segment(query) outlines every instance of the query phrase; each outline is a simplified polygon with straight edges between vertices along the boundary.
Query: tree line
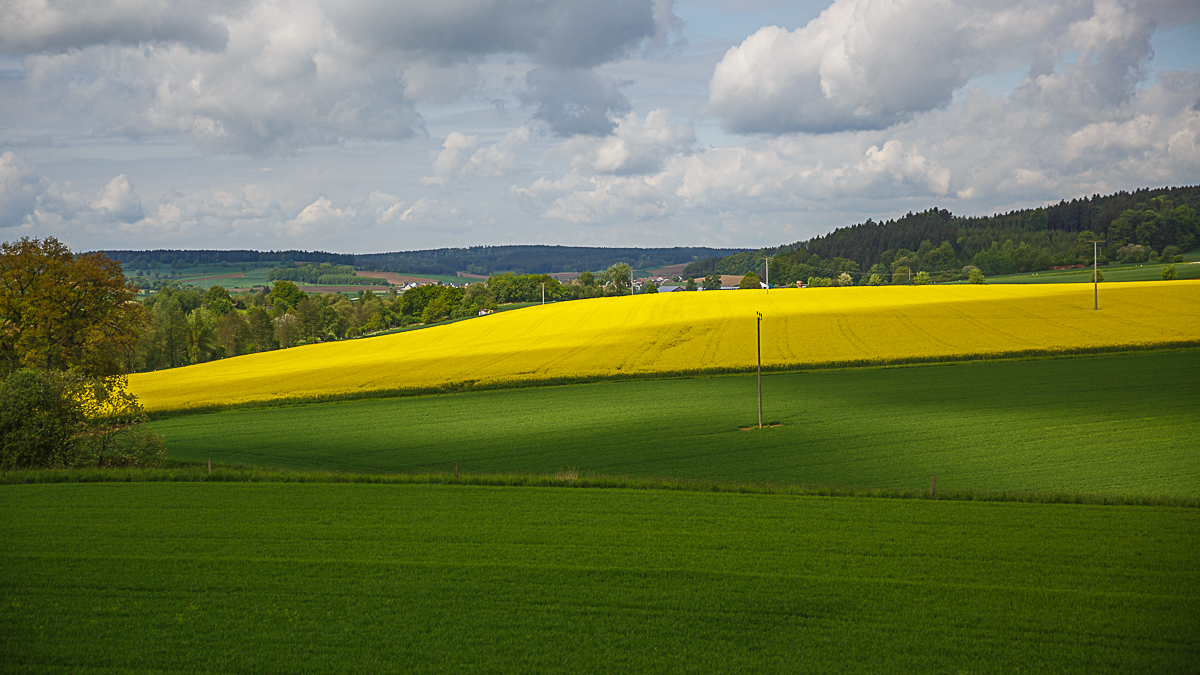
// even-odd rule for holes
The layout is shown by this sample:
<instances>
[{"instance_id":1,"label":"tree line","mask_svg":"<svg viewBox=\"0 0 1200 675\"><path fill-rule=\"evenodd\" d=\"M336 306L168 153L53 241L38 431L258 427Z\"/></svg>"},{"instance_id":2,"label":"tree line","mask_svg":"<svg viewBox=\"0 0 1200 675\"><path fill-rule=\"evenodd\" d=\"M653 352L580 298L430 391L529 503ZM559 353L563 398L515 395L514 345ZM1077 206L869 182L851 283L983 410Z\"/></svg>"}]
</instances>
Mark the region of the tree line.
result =
<instances>
[{"instance_id":1,"label":"tree line","mask_svg":"<svg viewBox=\"0 0 1200 675\"><path fill-rule=\"evenodd\" d=\"M268 274L268 280L284 280L324 285L368 285L385 286L389 285L385 279L370 277L361 277L357 275L353 267L348 265L333 265L329 263L297 263L284 262L281 266L273 269Z\"/></svg>"},{"instance_id":2,"label":"tree line","mask_svg":"<svg viewBox=\"0 0 1200 675\"><path fill-rule=\"evenodd\" d=\"M771 283L790 283L809 279L834 279L848 273L856 284L866 284L877 274L883 283L909 283L922 271L935 281L966 279L974 268L990 275L1046 270L1055 267L1092 263L1092 239L1105 241L1099 248L1099 263L1172 262L1181 254L1200 246L1200 186L1141 190L1079 199L1043 208L1023 210L987 217L960 217L936 208L880 223L871 220L802 242L697 261L685 269L684 275L765 273L765 259L771 257Z\"/></svg>"}]
</instances>

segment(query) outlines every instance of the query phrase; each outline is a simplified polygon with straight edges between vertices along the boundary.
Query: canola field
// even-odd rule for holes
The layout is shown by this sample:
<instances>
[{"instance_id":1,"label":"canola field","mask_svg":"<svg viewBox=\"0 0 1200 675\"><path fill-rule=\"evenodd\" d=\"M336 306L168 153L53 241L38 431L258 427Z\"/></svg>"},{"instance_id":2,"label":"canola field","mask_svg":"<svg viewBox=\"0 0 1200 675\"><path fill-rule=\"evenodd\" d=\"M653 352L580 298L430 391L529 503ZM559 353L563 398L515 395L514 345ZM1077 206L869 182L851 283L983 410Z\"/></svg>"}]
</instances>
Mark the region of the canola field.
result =
<instances>
[{"instance_id":1,"label":"canola field","mask_svg":"<svg viewBox=\"0 0 1200 675\"><path fill-rule=\"evenodd\" d=\"M437 327L368 339L306 346L132 376L130 386L150 412L233 405L281 399L352 397L376 392L414 393L469 386L498 386L594 379L751 370L756 363L755 312L762 312L762 361L767 368L882 364L1025 353L1074 352L1200 340L1200 280L1101 285L1100 311L1094 311L1090 285L982 285L828 288L677 293L598 299L537 306Z\"/></svg>"}]
</instances>

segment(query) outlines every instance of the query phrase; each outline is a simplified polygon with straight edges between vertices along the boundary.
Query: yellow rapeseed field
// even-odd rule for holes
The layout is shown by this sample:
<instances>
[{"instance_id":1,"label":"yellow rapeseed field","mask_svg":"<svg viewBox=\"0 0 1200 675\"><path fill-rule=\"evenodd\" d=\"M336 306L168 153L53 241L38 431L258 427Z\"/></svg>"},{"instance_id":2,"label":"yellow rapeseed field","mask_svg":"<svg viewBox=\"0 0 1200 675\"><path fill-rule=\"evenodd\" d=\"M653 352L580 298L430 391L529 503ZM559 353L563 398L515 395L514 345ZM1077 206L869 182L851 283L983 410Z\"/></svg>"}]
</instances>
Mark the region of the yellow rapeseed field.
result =
<instances>
[{"instance_id":1,"label":"yellow rapeseed field","mask_svg":"<svg viewBox=\"0 0 1200 675\"><path fill-rule=\"evenodd\" d=\"M1091 284L911 286L760 290L692 292L587 300L537 306L426 329L366 339L306 346L131 376L131 387L149 411L315 396L341 396L383 390L426 390L469 383L488 384L751 368L755 363L755 311L762 312L762 357L765 366L892 362L1033 351L1065 351L1183 341L1200 341L1200 281L1101 284L1101 311L1094 311Z\"/></svg>"}]
</instances>

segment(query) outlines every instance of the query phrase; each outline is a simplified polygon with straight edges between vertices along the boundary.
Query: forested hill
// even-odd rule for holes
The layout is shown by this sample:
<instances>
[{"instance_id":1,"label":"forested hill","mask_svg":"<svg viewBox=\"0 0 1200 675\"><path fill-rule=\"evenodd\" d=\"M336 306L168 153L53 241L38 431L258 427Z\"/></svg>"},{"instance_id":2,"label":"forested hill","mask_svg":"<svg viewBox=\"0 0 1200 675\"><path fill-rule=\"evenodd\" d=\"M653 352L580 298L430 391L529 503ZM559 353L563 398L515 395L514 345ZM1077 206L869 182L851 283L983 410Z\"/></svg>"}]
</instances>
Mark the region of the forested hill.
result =
<instances>
[{"instance_id":1,"label":"forested hill","mask_svg":"<svg viewBox=\"0 0 1200 675\"><path fill-rule=\"evenodd\" d=\"M513 245L509 246L485 246L360 255L355 256L355 265L377 270L431 274L453 274L458 271L484 275L509 271L519 274L535 274L602 270L623 261L636 269L650 269L671 265L689 263L709 257L722 257L745 249L718 249L698 247L654 248L613 248L534 245Z\"/></svg>"},{"instance_id":2,"label":"forested hill","mask_svg":"<svg viewBox=\"0 0 1200 675\"><path fill-rule=\"evenodd\" d=\"M109 257L124 264L153 262L165 266L184 267L221 263L238 264L268 262L327 263L334 265L351 265L372 270L428 274L453 275L459 271L484 275L500 272L541 274L545 273L595 271L623 262L637 269L650 269L671 265L689 263L706 258L726 256L746 249L722 249L699 247L653 248L614 248L526 245L514 245L406 251L374 254L338 254L319 251L185 250L120 250L102 251Z\"/></svg>"},{"instance_id":3,"label":"forested hill","mask_svg":"<svg viewBox=\"0 0 1200 675\"><path fill-rule=\"evenodd\" d=\"M353 265L355 256L351 254L341 254L313 251L288 250L283 251L225 250L163 250L114 250L100 251L110 258L124 264L155 262L164 266L184 267L223 263L238 264L268 262L330 263L336 265Z\"/></svg>"},{"instance_id":4,"label":"forested hill","mask_svg":"<svg viewBox=\"0 0 1200 675\"><path fill-rule=\"evenodd\" d=\"M883 222L868 220L804 242L703 260L688 266L685 275L742 274L753 271L763 274L763 258L772 257L771 282L788 283L811 276L836 278L841 272L849 273L855 283L864 282L873 274L879 274L886 284L896 273L902 277L925 270L935 279L963 278L965 266L980 267L986 275L1048 269L1054 266L1091 263L1093 246L1081 239L1108 239L1101 249L1101 264L1111 261L1156 261L1196 248L1200 241L1200 186L1170 188L1151 188L1072 200L1049 206L982 217L960 217L938 208Z\"/></svg>"}]
</instances>

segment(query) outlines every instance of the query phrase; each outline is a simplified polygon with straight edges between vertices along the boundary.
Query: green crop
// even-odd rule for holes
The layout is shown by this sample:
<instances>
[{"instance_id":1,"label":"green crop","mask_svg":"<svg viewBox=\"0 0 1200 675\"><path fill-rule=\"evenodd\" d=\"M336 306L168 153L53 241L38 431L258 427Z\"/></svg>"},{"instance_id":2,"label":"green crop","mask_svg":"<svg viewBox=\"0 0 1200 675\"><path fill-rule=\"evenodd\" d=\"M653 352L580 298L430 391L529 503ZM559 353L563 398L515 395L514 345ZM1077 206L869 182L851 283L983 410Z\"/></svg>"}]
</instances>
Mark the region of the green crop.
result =
<instances>
[{"instance_id":1,"label":"green crop","mask_svg":"<svg viewBox=\"0 0 1200 675\"><path fill-rule=\"evenodd\" d=\"M105 672L337 673L430 672L869 672L1012 673L1193 672L1200 659L1200 568L1194 546L1200 535L1200 510L1180 508L918 501L652 491L404 485L201 483L8 485L0 488L0 670L6 673Z\"/></svg>"},{"instance_id":2,"label":"green crop","mask_svg":"<svg viewBox=\"0 0 1200 675\"><path fill-rule=\"evenodd\" d=\"M989 491L1038 491L1119 495L1200 496L1200 456L1194 451L1200 434L1200 350L1045 360L992 362L768 375L763 380L765 418L783 426L741 431L757 424L755 378L742 376L562 386L279 408L256 408L155 421L172 459L307 470L415 473L461 471L479 473L549 473L572 467L584 475L681 478L713 481L927 489L934 475L941 489Z\"/></svg>"}]
</instances>

